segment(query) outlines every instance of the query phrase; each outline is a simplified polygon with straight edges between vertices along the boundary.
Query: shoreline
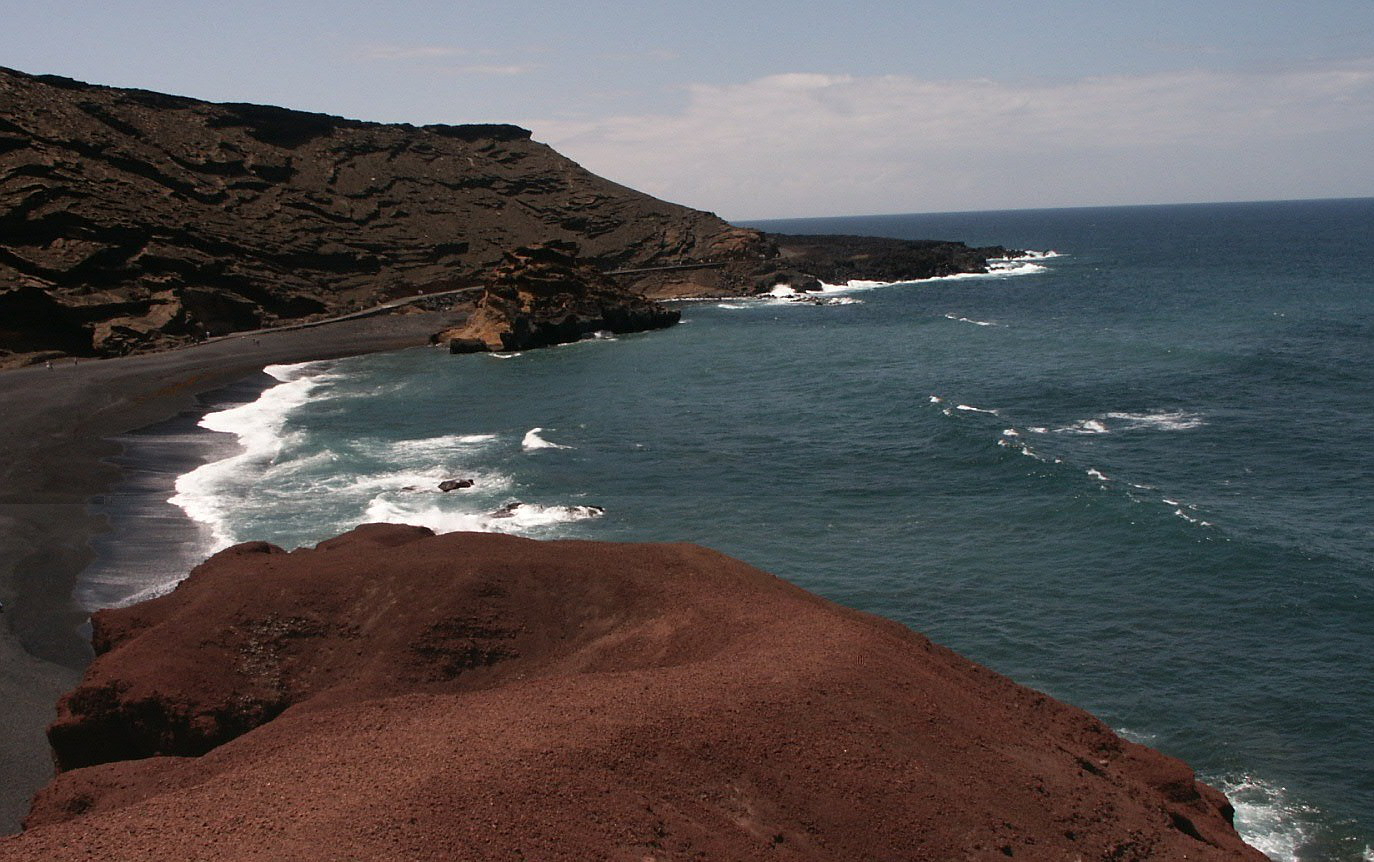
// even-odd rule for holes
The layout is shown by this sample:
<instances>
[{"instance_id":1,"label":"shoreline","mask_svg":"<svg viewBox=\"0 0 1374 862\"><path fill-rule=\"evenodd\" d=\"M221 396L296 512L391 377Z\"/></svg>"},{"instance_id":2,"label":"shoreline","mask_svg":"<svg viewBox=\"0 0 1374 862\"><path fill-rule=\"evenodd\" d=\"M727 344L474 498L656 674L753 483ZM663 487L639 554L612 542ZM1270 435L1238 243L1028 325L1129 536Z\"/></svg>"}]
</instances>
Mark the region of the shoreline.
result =
<instances>
[{"instance_id":1,"label":"shoreline","mask_svg":"<svg viewBox=\"0 0 1374 862\"><path fill-rule=\"evenodd\" d=\"M50 368L31 366L0 371L0 398L6 406L0 441L6 456L0 463L0 599L5 605L0 620L0 700L8 704L0 723L0 772L9 777L0 790L0 835L17 831L33 794L51 778L52 771L45 733L59 697L74 686L93 654L80 629L87 615L76 603L72 592L80 574L94 559L91 541L108 527L105 516L93 510L92 502L118 485L124 470L112 460L123 448L111 439L173 418L197 406L197 397L225 388L271 364L327 359L425 345L430 335L464 319L465 309L366 317L287 331L260 331L174 350L105 360L65 361Z\"/></svg>"}]
</instances>

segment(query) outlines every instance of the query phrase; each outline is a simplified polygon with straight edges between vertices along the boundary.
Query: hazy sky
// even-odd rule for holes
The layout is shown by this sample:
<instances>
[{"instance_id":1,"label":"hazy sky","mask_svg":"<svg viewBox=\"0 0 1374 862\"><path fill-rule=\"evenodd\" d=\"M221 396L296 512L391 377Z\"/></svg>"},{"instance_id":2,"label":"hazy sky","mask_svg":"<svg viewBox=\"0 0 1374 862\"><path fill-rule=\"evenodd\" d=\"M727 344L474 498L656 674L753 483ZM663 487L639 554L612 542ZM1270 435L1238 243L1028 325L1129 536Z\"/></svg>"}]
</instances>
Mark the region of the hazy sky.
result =
<instances>
[{"instance_id":1,"label":"hazy sky","mask_svg":"<svg viewBox=\"0 0 1374 862\"><path fill-rule=\"evenodd\" d=\"M1114 2L747 2L432 2L86 2L0 0L0 66L217 100L262 102L365 119L420 123L515 122L599 174L645 191L733 218L1374 195L1374 0Z\"/></svg>"}]
</instances>

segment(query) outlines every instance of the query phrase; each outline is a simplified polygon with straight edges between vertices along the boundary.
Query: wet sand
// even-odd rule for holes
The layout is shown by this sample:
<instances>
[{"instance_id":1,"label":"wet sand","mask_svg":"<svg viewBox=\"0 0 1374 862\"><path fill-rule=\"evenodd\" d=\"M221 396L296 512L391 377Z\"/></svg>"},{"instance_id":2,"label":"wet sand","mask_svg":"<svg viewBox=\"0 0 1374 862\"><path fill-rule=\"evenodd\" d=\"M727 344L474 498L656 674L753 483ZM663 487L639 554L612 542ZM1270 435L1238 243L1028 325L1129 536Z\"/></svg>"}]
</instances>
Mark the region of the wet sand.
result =
<instances>
[{"instance_id":1,"label":"wet sand","mask_svg":"<svg viewBox=\"0 0 1374 862\"><path fill-rule=\"evenodd\" d=\"M31 796L52 774L44 729L53 717L56 698L75 685L92 654L80 630L86 615L72 602L72 589L80 572L91 562L90 538L105 528L104 519L90 511L89 498L109 491L120 480L120 468L104 460L119 453L119 445L106 439L162 421L196 405L196 396L222 388L271 364L330 358L423 345L431 333L457 324L466 314L462 310L372 317L289 331L248 334L167 352L112 360L86 360L0 371L0 600L5 604L0 626L0 768L0 835L17 831Z\"/></svg>"}]
</instances>

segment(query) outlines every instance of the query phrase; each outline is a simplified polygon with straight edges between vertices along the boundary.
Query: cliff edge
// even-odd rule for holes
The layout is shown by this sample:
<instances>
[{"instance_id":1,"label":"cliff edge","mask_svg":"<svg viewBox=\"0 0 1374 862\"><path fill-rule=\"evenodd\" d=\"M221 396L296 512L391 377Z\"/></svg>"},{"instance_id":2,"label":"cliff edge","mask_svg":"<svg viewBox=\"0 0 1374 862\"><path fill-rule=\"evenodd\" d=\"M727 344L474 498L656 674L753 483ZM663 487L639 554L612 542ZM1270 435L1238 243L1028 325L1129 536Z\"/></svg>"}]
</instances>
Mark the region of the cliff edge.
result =
<instances>
[{"instance_id":1,"label":"cliff edge","mask_svg":"<svg viewBox=\"0 0 1374 862\"><path fill-rule=\"evenodd\" d=\"M698 546L533 541L488 533L435 535L416 526L368 525L309 549L287 552L263 543L243 544L212 557L168 596L93 617L97 658L80 686L63 700L50 735L61 773L36 800L24 834L0 840L0 859L554 859L905 859L1264 860L1231 829L1229 804L1180 762L1119 738L1092 716L1013 683L892 622L834 605L745 564Z\"/></svg>"}]
</instances>

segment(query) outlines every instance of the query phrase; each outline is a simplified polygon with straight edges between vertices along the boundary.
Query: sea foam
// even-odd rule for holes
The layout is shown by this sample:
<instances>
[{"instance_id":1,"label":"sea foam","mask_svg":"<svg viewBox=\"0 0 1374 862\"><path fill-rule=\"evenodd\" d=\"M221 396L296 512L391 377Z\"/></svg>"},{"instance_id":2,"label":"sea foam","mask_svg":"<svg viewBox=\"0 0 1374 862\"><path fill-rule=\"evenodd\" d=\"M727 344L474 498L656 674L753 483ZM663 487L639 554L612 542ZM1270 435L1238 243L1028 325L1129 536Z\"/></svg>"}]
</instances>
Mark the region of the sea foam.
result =
<instances>
[{"instance_id":1,"label":"sea foam","mask_svg":"<svg viewBox=\"0 0 1374 862\"><path fill-rule=\"evenodd\" d=\"M1310 840L1314 823L1318 821L1320 813L1317 809L1293 799L1286 788L1249 775L1209 780L1225 793L1235 809L1235 827L1246 842L1278 862L1302 862L1301 849Z\"/></svg>"},{"instance_id":2,"label":"sea foam","mask_svg":"<svg viewBox=\"0 0 1374 862\"><path fill-rule=\"evenodd\" d=\"M547 449L567 449L572 447L551 442L543 438L540 433L547 429L540 427L536 427L531 429L525 434L521 444L521 448L526 451L535 451Z\"/></svg>"},{"instance_id":3,"label":"sea foam","mask_svg":"<svg viewBox=\"0 0 1374 862\"><path fill-rule=\"evenodd\" d=\"M497 532L514 534L537 533L543 529L599 517L604 513L599 507L572 505L544 505L532 503L512 502L490 511L451 508L438 504L411 504L380 495L367 506L363 520L367 522L401 523L428 527L438 533L460 531Z\"/></svg>"},{"instance_id":4,"label":"sea foam","mask_svg":"<svg viewBox=\"0 0 1374 862\"><path fill-rule=\"evenodd\" d=\"M1200 414L1179 410L1169 411L1131 412L1108 412L1054 429L1055 433L1074 434L1105 434L1134 431L1180 431L1196 428L1206 424L1204 417Z\"/></svg>"},{"instance_id":5,"label":"sea foam","mask_svg":"<svg viewBox=\"0 0 1374 862\"><path fill-rule=\"evenodd\" d=\"M211 553L229 546L238 541L228 523L239 498L231 490L242 475L261 471L275 460L288 440L283 428L291 412L307 402L315 391L328 380L328 362L267 366L263 371L281 382L264 391L255 401L205 415L198 424L208 430L235 435L241 451L237 454L202 466L178 477L175 483L175 494L167 501L181 508L191 519L208 527L212 536Z\"/></svg>"}]
</instances>

